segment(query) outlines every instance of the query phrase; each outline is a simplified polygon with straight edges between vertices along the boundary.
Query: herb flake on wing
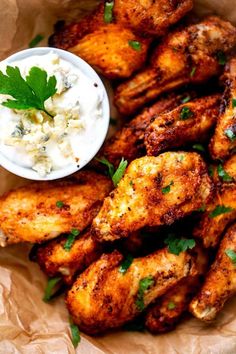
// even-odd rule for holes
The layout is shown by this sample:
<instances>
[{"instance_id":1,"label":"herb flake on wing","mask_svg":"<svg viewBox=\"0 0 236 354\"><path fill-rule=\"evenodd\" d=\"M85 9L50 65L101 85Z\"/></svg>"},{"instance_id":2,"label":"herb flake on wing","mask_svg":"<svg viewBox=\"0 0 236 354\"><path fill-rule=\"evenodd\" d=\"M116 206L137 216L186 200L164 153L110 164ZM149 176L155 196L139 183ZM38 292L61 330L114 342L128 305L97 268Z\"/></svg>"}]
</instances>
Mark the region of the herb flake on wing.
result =
<instances>
[{"instance_id":1,"label":"herb flake on wing","mask_svg":"<svg viewBox=\"0 0 236 354\"><path fill-rule=\"evenodd\" d=\"M29 72L29 73L25 80L21 75L20 68L16 67L7 66L6 71L6 75L0 71L0 94L4 94L12 96L13 99L9 99L0 104L11 109L24 110L36 109L44 112L53 119L53 116L45 109L45 101L56 93L56 78L54 75L48 78L47 76L47 72L37 67L32 67Z\"/></svg>"},{"instance_id":2,"label":"herb flake on wing","mask_svg":"<svg viewBox=\"0 0 236 354\"><path fill-rule=\"evenodd\" d=\"M164 243L168 246L168 251L173 254L178 255L182 252L186 251L187 249L191 249L195 247L196 243L194 239L179 238L177 237L173 234L169 234L165 240L164 239Z\"/></svg>"},{"instance_id":3,"label":"herb flake on wing","mask_svg":"<svg viewBox=\"0 0 236 354\"><path fill-rule=\"evenodd\" d=\"M119 268L119 272L123 274L127 272L128 269L131 265L133 261L133 259L132 255L128 254L121 264Z\"/></svg>"},{"instance_id":4,"label":"herb flake on wing","mask_svg":"<svg viewBox=\"0 0 236 354\"><path fill-rule=\"evenodd\" d=\"M141 49L141 43L139 41L133 40L129 40L128 43L130 47L137 51L140 51Z\"/></svg>"},{"instance_id":5,"label":"herb flake on wing","mask_svg":"<svg viewBox=\"0 0 236 354\"><path fill-rule=\"evenodd\" d=\"M193 112L191 110L188 106L184 106L181 110L180 115L180 119L182 120L186 120L192 117L193 116Z\"/></svg>"},{"instance_id":6,"label":"herb flake on wing","mask_svg":"<svg viewBox=\"0 0 236 354\"><path fill-rule=\"evenodd\" d=\"M225 182L232 182L233 180L233 179L224 169L222 165L223 164L219 164L217 167L218 176Z\"/></svg>"},{"instance_id":7,"label":"herb flake on wing","mask_svg":"<svg viewBox=\"0 0 236 354\"><path fill-rule=\"evenodd\" d=\"M80 232L78 229L72 229L70 233L67 237L67 239L64 245L64 249L68 252L72 249L71 248L73 245L77 236L81 233Z\"/></svg>"},{"instance_id":8,"label":"herb flake on wing","mask_svg":"<svg viewBox=\"0 0 236 354\"><path fill-rule=\"evenodd\" d=\"M236 266L236 253L235 251L231 249L227 249L225 252L225 253L230 259L235 266Z\"/></svg>"},{"instance_id":9,"label":"herb flake on wing","mask_svg":"<svg viewBox=\"0 0 236 354\"><path fill-rule=\"evenodd\" d=\"M137 307L140 311L143 311L145 308L144 299L144 295L147 290L151 287L152 287L154 283L154 278L151 276L149 276L144 278L139 281L139 287L136 301L135 303Z\"/></svg>"},{"instance_id":10,"label":"herb flake on wing","mask_svg":"<svg viewBox=\"0 0 236 354\"><path fill-rule=\"evenodd\" d=\"M228 213L235 210L231 207L226 206L222 205L217 205L215 208L209 215L210 218L214 218L222 214Z\"/></svg>"},{"instance_id":11,"label":"herb flake on wing","mask_svg":"<svg viewBox=\"0 0 236 354\"><path fill-rule=\"evenodd\" d=\"M104 13L104 21L105 23L109 23L112 22L113 18L113 13L114 1L107 1L105 2Z\"/></svg>"}]
</instances>

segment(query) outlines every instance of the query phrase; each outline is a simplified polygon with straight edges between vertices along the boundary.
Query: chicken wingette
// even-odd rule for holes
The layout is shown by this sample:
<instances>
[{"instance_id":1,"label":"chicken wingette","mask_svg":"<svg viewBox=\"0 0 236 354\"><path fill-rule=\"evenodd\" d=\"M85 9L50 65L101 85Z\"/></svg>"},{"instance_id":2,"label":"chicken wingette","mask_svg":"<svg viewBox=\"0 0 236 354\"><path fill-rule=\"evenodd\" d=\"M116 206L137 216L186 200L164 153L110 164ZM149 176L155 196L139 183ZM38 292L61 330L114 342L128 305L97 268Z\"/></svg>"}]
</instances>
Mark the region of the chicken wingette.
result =
<instances>
[{"instance_id":1,"label":"chicken wingette","mask_svg":"<svg viewBox=\"0 0 236 354\"><path fill-rule=\"evenodd\" d=\"M215 159L223 160L235 152L236 146L236 57L230 61L226 67L226 71L224 79L225 81L226 89L222 99L221 114L218 120L215 132L211 140L209 148L212 158Z\"/></svg>"},{"instance_id":2,"label":"chicken wingette","mask_svg":"<svg viewBox=\"0 0 236 354\"><path fill-rule=\"evenodd\" d=\"M81 273L85 269L93 262L99 258L102 253L102 249L101 244L95 241L91 236L90 231L87 231L83 234L78 236L75 240L70 249L66 249L66 243L69 237L65 235L38 246L34 251L34 260L36 260L44 273L46 273L50 277L62 276L64 282L69 285L72 283L77 273Z\"/></svg>"},{"instance_id":3,"label":"chicken wingette","mask_svg":"<svg viewBox=\"0 0 236 354\"><path fill-rule=\"evenodd\" d=\"M176 220L189 214L200 207L207 201L211 193L211 183L206 171L206 165L198 153L176 152L167 152L156 157L146 156L132 161L128 167L124 176L115 190L106 198L100 211L93 221L92 226L92 232L99 241L112 241L123 237L127 237L130 233L140 229L146 226L156 226L172 224Z\"/></svg>"},{"instance_id":4,"label":"chicken wingette","mask_svg":"<svg viewBox=\"0 0 236 354\"><path fill-rule=\"evenodd\" d=\"M174 31L164 38L161 43L157 46L152 55L150 65L135 76L129 80L119 85L116 91L115 99L115 103L120 112L127 115L133 113L145 104L152 100L156 99L160 94L171 90L189 83L199 84L220 73L222 67L220 58L225 53L232 49L236 42L236 28L231 24L216 17L208 17L199 23L191 25L182 29Z\"/></svg>"},{"instance_id":5,"label":"chicken wingette","mask_svg":"<svg viewBox=\"0 0 236 354\"><path fill-rule=\"evenodd\" d=\"M133 33L132 30L117 23L106 23L104 16L104 5L102 2L95 11L77 23L73 23L60 28L49 38L49 45L55 47L70 51L83 59L93 66L105 76L109 78L127 78L135 71L142 67L146 59L147 51L149 46L150 40ZM135 42L139 49L135 49Z\"/></svg>"},{"instance_id":6,"label":"chicken wingette","mask_svg":"<svg viewBox=\"0 0 236 354\"><path fill-rule=\"evenodd\" d=\"M174 285L181 279L195 272L194 260L185 252L181 253L177 256L173 254L169 253L167 249L162 249L142 258L136 258L125 272L120 271L123 257L117 250L110 254L104 255L83 272L77 279L73 285L66 298L67 306L74 322L79 325L80 329L89 334L97 334L113 328L119 327L131 320L141 313L148 305Z\"/></svg>"},{"instance_id":7,"label":"chicken wingette","mask_svg":"<svg viewBox=\"0 0 236 354\"><path fill-rule=\"evenodd\" d=\"M182 94L170 94L167 96L160 99L150 107L144 109L142 113L138 115L129 122L124 125L121 129L116 132L114 136L107 140L102 148L99 152L97 157L100 158L104 157L110 162L117 167L122 157L129 162L137 158L142 156L146 154L144 143L144 134L146 129L152 120L158 117L162 113L174 108L181 104L184 99L190 97L195 97L196 94L193 92L186 92Z\"/></svg>"},{"instance_id":8,"label":"chicken wingette","mask_svg":"<svg viewBox=\"0 0 236 354\"><path fill-rule=\"evenodd\" d=\"M62 233L70 232L73 228L82 231L90 224L99 210L103 201L104 197L108 195L112 188L112 183L107 177L91 171L82 171L73 177L59 181L33 183L33 184L18 188L0 197L0 246L5 246L9 244L24 242L39 243L56 237Z\"/></svg>"},{"instance_id":9,"label":"chicken wingette","mask_svg":"<svg viewBox=\"0 0 236 354\"><path fill-rule=\"evenodd\" d=\"M169 0L161 0L157 1L147 0L146 1L140 0L115 0L114 5L114 14L117 21L125 26L129 26L131 28L136 32L142 34L154 36L159 36L165 34L168 28L182 18L186 13L192 9L193 4L193 0L179 0L175 1Z\"/></svg>"},{"instance_id":10,"label":"chicken wingette","mask_svg":"<svg viewBox=\"0 0 236 354\"><path fill-rule=\"evenodd\" d=\"M206 205L202 206L207 208L202 215L199 223L195 226L193 234L196 238L200 238L205 248L211 247L215 248L219 243L221 237L226 228L230 224L235 220L236 216L236 155L230 158L225 164L219 164L215 170L214 176L216 173L218 175L214 177L215 187L215 194L211 201Z\"/></svg>"},{"instance_id":11,"label":"chicken wingette","mask_svg":"<svg viewBox=\"0 0 236 354\"><path fill-rule=\"evenodd\" d=\"M195 253L196 269L196 275L189 275L181 280L178 284L171 288L159 299L152 305L147 310L145 317L145 326L150 332L155 333L161 333L169 331L173 329L180 320L183 314L187 311L189 303L198 290L201 284L201 278L203 274L207 271L208 263L208 257L206 253L197 245L190 253Z\"/></svg>"},{"instance_id":12,"label":"chicken wingette","mask_svg":"<svg viewBox=\"0 0 236 354\"><path fill-rule=\"evenodd\" d=\"M204 142L209 136L209 132L215 125L219 112L219 107L220 95L213 95L200 98L181 105L173 110L159 115L147 128L145 134L145 144L148 155L156 155L165 150L169 150L178 147L182 147L189 143L200 142Z\"/></svg>"},{"instance_id":13,"label":"chicken wingette","mask_svg":"<svg viewBox=\"0 0 236 354\"><path fill-rule=\"evenodd\" d=\"M199 319L205 321L210 321L214 319L218 313L223 307L226 301L236 293L236 223L227 231L222 240L214 262L211 267L209 272L206 276L205 281L199 292L190 304L190 310L193 315Z\"/></svg>"}]
</instances>

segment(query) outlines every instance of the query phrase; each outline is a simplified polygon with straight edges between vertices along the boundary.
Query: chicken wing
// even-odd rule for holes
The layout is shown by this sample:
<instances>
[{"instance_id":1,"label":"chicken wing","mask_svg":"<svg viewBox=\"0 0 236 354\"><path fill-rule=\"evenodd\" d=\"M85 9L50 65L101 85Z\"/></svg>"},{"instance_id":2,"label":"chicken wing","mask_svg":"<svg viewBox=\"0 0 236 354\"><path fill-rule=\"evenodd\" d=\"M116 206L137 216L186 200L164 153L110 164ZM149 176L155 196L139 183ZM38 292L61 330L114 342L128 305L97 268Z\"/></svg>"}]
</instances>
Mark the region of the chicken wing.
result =
<instances>
[{"instance_id":1,"label":"chicken wing","mask_svg":"<svg viewBox=\"0 0 236 354\"><path fill-rule=\"evenodd\" d=\"M79 276L68 293L66 300L67 305L74 322L79 325L80 329L89 334L97 334L112 328L119 327L136 317L148 305L184 277L195 272L193 259L185 252L177 256L169 253L167 249L162 249L145 257L134 259L132 263L125 273L120 272L120 267L123 256L115 250L112 254L104 255Z\"/></svg>"},{"instance_id":2,"label":"chicken wing","mask_svg":"<svg viewBox=\"0 0 236 354\"><path fill-rule=\"evenodd\" d=\"M110 23L106 24L104 21L104 4L101 4L93 14L86 17L79 22L64 26L54 33L50 38L49 45L59 48L68 50L77 55L93 66L105 76L112 79L117 78L127 78L135 71L142 67L146 59L147 51L150 43L150 39L141 37L135 34L129 29L117 23ZM138 49L133 46L134 42L138 45Z\"/></svg>"},{"instance_id":3,"label":"chicken wing","mask_svg":"<svg viewBox=\"0 0 236 354\"><path fill-rule=\"evenodd\" d=\"M120 112L127 115L133 113L146 103L156 98L162 93L189 83L194 83L198 84L204 82L213 76L219 74L221 70L219 55L229 51L236 44L236 29L231 24L216 17L208 17L200 23L188 26L183 29L172 32L166 37L162 41L153 52L150 65L132 78L118 86L115 97L115 104Z\"/></svg>"},{"instance_id":4,"label":"chicken wing","mask_svg":"<svg viewBox=\"0 0 236 354\"><path fill-rule=\"evenodd\" d=\"M221 110L221 114L218 120L215 132L211 140L209 148L211 155L213 159L219 159L223 160L233 153L235 153L236 145L236 57L229 62L226 68L226 72L225 77L226 89L222 101Z\"/></svg>"},{"instance_id":5,"label":"chicken wing","mask_svg":"<svg viewBox=\"0 0 236 354\"><path fill-rule=\"evenodd\" d=\"M101 244L95 241L92 237L89 230L76 239L72 246L70 250L66 250L64 247L67 240L67 236L65 235L50 241L46 243L41 245L37 245L37 249L34 249L35 259L44 273L46 273L50 277L62 276L63 280L67 285L71 285L74 279L76 274L80 273L101 256L102 252Z\"/></svg>"},{"instance_id":6,"label":"chicken wing","mask_svg":"<svg viewBox=\"0 0 236 354\"><path fill-rule=\"evenodd\" d=\"M145 317L145 326L150 332L155 333L161 333L166 332L172 330L179 321L184 312L188 309L188 306L192 298L196 293L200 286L201 282L201 276L206 272L208 264L208 257L206 253L199 247L195 247L194 250L196 253L196 275L189 275L181 280L178 284L171 288L153 305L147 309L147 313Z\"/></svg>"},{"instance_id":7,"label":"chicken wing","mask_svg":"<svg viewBox=\"0 0 236 354\"><path fill-rule=\"evenodd\" d=\"M164 0L155 1L149 0L144 1L142 0L116 0L114 4L114 12L116 20L120 23L131 28L136 32L142 34L146 34L154 36L158 36L162 35L166 33L168 27L180 20L186 13L192 9L193 4L193 0L176 0L178 1Z\"/></svg>"},{"instance_id":8,"label":"chicken wing","mask_svg":"<svg viewBox=\"0 0 236 354\"><path fill-rule=\"evenodd\" d=\"M144 109L142 113L138 115L129 122L127 123L109 139L105 143L101 150L99 151L98 158L104 157L110 162L117 167L122 157L129 161L129 162L141 156L145 155L144 138L144 134L147 127L153 119L159 116L159 114L167 111L176 107L181 103L184 98L189 97L195 97L195 92L188 93L186 92L182 94L170 94L167 96L162 98L155 103L150 107Z\"/></svg>"},{"instance_id":9,"label":"chicken wing","mask_svg":"<svg viewBox=\"0 0 236 354\"><path fill-rule=\"evenodd\" d=\"M145 142L147 154L156 156L162 151L186 145L186 144L196 142L203 142L208 138L210 130L214 127L219 113L219 105L220 95L212 95L195 100L181 105L175 109L159 115L147 128L145 134Z\"/></svg>"},{"instance_id":10,"label":"chicken wing","mask_svg":"<svg viewBox=\"0 0 236 354\"><path fill-rule=\"evenodd\" d=\"M74 177L59 181L34 183L14 190L6 194L0 198L0 245L4 246L15 243L24 242L38 243L54 238L62 233L70 232L73 227L81 231L89 225L99 210L103 200L108 194L112 188L112 183L107 177L91 171L84 171L79 173ZM59 208L56 202L60 202Z\"/></svg>"},{"instance_id":11,"label":"chicken wing","mask_svg":"<svg viewBox=\"0 0 236 354\"><path fill-rule=\"evenodd\" d=\"M214 319L219 311L221 310L228 299L236 293L236 268L235 264L236 248L236 223L226 233L220 245L216 258L207 275L204 283L200 291L192 301L190 305L190 310L193 315L199 319L205 321L210 321Z\"/></svg>"},{"instance_id":12,"label":"chicken wing","mask_svg":"<svg viewBox=\"0 0 236 354\"><path fill-rule=\"evenodd\" d=\"M123 178L116 189L106 198L100 211L93 221L92 228L93 233L99 241L111 241L119 238L126 237L132 232L140 229L146 226L157 226L171 223L197 209L208 200L211 190L211 183L206 171L205 164L198 153L174 152L167 152L155 157L146 156L135 160L129 165Z\"/></svg>"},{"instance_id":13,"label":"chicken wing","mask_svg":"<svg viewBox=\"0 0 236 354\"><path fill-rule=\"evenodd\" d=\"M195 226L193 234L202 241L203 245L207 248L211 247L215 248L219 243L221 236L227 227L235 220L236 216L236 155L229 159L223 166L223 172L224 170L223 178L227 178L227 181L223 181L219 174L222 175L222 170L218 168L214 169L219 171L214 173L219 175L214 177L216 187L215 185L216 192L212 200L206 207L206 211L204 211L202 215L199 223Z\"/></svg>"}]
</instances>

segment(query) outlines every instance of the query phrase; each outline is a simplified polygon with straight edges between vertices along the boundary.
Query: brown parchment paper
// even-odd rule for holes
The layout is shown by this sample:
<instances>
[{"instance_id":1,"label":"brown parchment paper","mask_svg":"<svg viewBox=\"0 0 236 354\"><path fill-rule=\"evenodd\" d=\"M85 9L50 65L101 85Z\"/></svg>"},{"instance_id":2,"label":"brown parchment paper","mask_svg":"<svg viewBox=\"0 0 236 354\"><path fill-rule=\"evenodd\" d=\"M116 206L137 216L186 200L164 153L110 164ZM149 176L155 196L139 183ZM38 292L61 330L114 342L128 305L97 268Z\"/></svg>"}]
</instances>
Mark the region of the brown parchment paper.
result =
<instances>
[{"instance_id":1,"label":"brown parchment paper","mask_svg":"<svg viewBox=\"0 0 236 354\"><path fill-rule=\"evenodd\" d=\"M30 248L27 244L0 249L0 354L71 354L75 352L70 339L70 333L68 325L68 316L62 297L47 304L42 301L42 297L46 282L46 277L42 274L37 265L28 261L28 253ZM97 338L93 338L83 335L81 342L75 353L88 354L226 354L236 354L236 297L227 304L214 325L207 326L192 318L187 319L172 332L167 334L154 336L148 333L128 332L118 332ZM89 11L100 1L94 0L0 0L0 60L4 59L10 54L27 47L29 42L37 34L45 35L45 40L39 45L47 45L46 37L53 31L53 25L57 20L77 18ZM236 24L236 0L196 0L195 10L201 14L212 13L218 13ZM11 174L0 167L0 194L14 187L29 182Z\"/></svg>"}]
</instances>

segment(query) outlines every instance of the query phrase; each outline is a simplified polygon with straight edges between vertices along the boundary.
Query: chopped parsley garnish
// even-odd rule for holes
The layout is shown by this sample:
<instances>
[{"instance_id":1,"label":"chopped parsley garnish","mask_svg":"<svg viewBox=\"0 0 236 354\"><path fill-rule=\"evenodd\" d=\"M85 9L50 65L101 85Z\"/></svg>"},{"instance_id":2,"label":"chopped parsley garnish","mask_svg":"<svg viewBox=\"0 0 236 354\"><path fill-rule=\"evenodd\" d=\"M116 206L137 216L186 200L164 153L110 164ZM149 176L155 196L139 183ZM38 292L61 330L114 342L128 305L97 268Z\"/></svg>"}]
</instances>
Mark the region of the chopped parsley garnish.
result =
<instances>
[{"instance_id":1,"label":"chopped parsley garnish","mask_svg":"<svg viewBox=\"0 0 236 354\"><path fill-rule=\"evenodd\" d=\"M216 217L222 214L224 214L235 210L233 208L222 205L217 205L213 211L209 214L209 217L212 218Z\"/></svg>"},{"instance_id":2,"label":"chopped parsley garnish","mask_svg":"<svg viewBox=\"0 0 236 354\"><path fill-rule=\"evenodd\" d=\"M29 73L25 80L21 75L19 68L15 67L7 66L6 73L8 75L4 75L0 70L0 94L4 94L12 96L15 99L9 99L0 104L11 109L24 110L35 109L40 110L44 112L51 117L53 117L46 109L44 103L49 97L53 96L56 92L56 78L54 75L48 78L47 77L47 72L37 67L32 67L29 72Z\"/></svg>"},{"instance_id":3,"label":"chopped parsley garnish","mask_svg":"<svg viewBox=\"0 0 236 354\"><path fill-rule=\"evenodd\" d=\"M184 157L184 155L180 155L178 158L178 161L181 162L183 161Z\"/></svg>"},{"instance_id":4,"label":"chopped parsley garnish","mask_svg":"<svg viewBox=\"0 0 236 354\"><path fill-rule=\"evenodd\" d=\"M216 54L218 61L219 64L221 65L225 65L227 60L225 53L221 51L218 51Z\"/></svg>"},{"instance_id":5,"label":"chopped parsley garnish","mask_svg":"<svg viewBox=\"0 0 236 354\"><path fill-rule=\"evenodd\" d=\"M178 255L182 252L186 251L187 249L191 249L195 247L195 243L196 244L194 239L178 238L173 234L169 234L167 238L164 241L165 244L168 245L168 251L173 254Z\"/></svg>"},{"instance_id":6,"label":"chopped parsley garnish","mask_svg":"<svg viewBox=\"0 0 236 354\"><path fill-rule=\"evenodd\" d=\"M56 204L57 207L61 209L62 208L64 207L64 203L61 201L57 201Z\"/></svg>"},{"instance_id":7,"label":"chopped parsley garnish","mask_svg":"<svg viewBox=\"0 0 236 354\"><path fill-rule=\"evenodd\" d=\"M77 325L73 323L73 322L70 318L70 325L71 335L72 343L75 349L77 347L81 340L80 333L80 331Z\"/></svg>"},{"instance_id":8,"label":"chopped parsley garnish","mask_svg":"<svg viewBox=\"0 0 236 354\"><path fill-rule=\"evenodd\" d=\"M38 45L44 38L44 36L40 34L37 35L31 40L29 44L29 48L32 48Z\"/></svg>"},{"instance_id":9,"label":"chopped parsley garnish","mask_svg":"<svg viewBox=\"0 0 236 354\"><path fill-rule=\"evenodd\" d=\"M193 116L193 112L191 111L189 107L185 106L186 107L183 107L180 113L180 119L182 120L186 120Z\"/></svg>"},{"instance_id":10,"label":"chopped parsley garnish","mask_svg":"<svg viewBox=\"0 0 236 354\"><path fill-rule=\"evenodd\" d=\"M133 40L129 40L128 42L129 46L133 48L134 50L139 51L141 50L141 43L138 41Z\"/></svg>"},{"instance_id":11,"label":"chopped parsley garnish","mask_svg":"<svg viewBox=\"0 0 236 354\"><path fill-rule=\"evenodd\" d=\"M170 192L171 187L174 183L172 180L169 185L166 186L161 189L162 194L166 194Z\"/></svg>"},{"instance_id":12,"label":"chopped parsley garnish","mask_svg":"<svg viewBox=\"0 0 236 354\"><path fill-rule=\"evenodd\" d=\"M232 101L232 107L235 108L236 106L236 98L233 98Z\"/></svg>"},{"instance_id":13,"label":"chopped parsley garnish","mask_svg":"<svg viewBox=\"0 0 236 354\"><path fill-rule=\"evenodd\" d=\"M129 183L132 188L134 186L134 182L131 180Z\"/></svg>"},{"instance_id":14,"label":"chopped parsley garnish","mask_svg":"<svg viewBox=\"0 0 236 354\"><path fill-rule=\"evenodd\" d=\"M189 94L188 96L187 96L181 100L181 103L184 104L190 101L191 97Z\"/></svg>"},{"instance_id":15,"label":"chopped parsley garnish","mask_svg":"<svg viewBox=\"0 0 236 354\"><path fill-rule=\"evenodd\" d=\"M139 287L136 302L135 301L137 308L141 311L143 311L145 309L144 298L145 291L146 291L151 287L153 286L154 282L154 280L152 276L149 276L144 278L139 281Z\"/></svg>"},{"instance_id":16,"label":"chopped parsley garnish","mask_svg":"<svg viewBox=\"0 0 236 354\"><path fill-rule=\"evenodd\" d=\"M206 208L206 205L204 204L199 208L196 210L199 212L205 212Z\"/></svg>"},{"instance_id":17,"label":"chopped parsley garnish","mask_svg":"<svg viewBox=\"0 0 236 354\"><path fill-rule=\"evenodd\" d=\"M194 76L196 71L196 67L193 67L190 73L190 77L193 77Z\"/></svg>"},{"instance_id":18,"label":"chopped parsley garnish","mask_svg":"<svg viewBox=\"0 0 236 354\"><path fill-rule=\"evenodd\" d=\"M103 157L104 158L98 159L99 158L95 159L104 165L107 166L108 170L108 174L110 178L112 178L114 174L115 170L113 164L108 161L107 159Z\"/></svg>"},{"instance_id":19,"label":"chopped parsley garnish","mask_svg":"<svg viewBox=\"0 0 236 354\"><path fill-rule=\"evenodd\" d=\"M129 254L128 254L121 264L119 268L119 272L125 274L123 273L127 273L126 272L132 263L133 261L133 257Z\"/></svg>"},{"instance_id":20,"label":"chopped parsley garnish","mask_svg":"<svg viewBox=\"0 0 236 354\"><path fill-rule=\"evenodd\" d=\"M236 135L232 129L229 128L225 130L224 133L231 141L234 141L236 139Z\"/></svg>"},{"instance_id":21,"label":"chopped parsley garnish","mask_svg":"<svg viewBox=\"0 0 236 354\"><path fill-rule=\"evenodd\" d=\"M47 302L51 300L52 297L55 293L54 289L57 284L61 281L61 277L56 277L48 279L48 281L47 285L45 289L44 298L43 296L43 301Z\"/></svg>"},{"instance_id":22,"label":"chopped parsley garnish","mask_svg":"<svg viewBox=\"0 0 236 354\"><path fill-rule=\"evenodd\" d=\"M208 170L208 174L209 172L210 177L213 177L214 171L214 166L213 165L209 165Z\"/></svg>"},{"instance_id":23,"label":"chopped parsley garnish","mask_svg":"<svg viewBox=\"0 0 236 354\"><path fill-rule=\"evenodd\" d=\"M69 235L68 233L67 239L64 245L64 249L69 252L74 243L76 238L80 233L81 232L77 229L72 229L70 233Z\"/></svg>"},{"instance_id":24,"label":"chopped parsley garnish","mask_svg":"<svg viewBox=\"0 0 236 354\"><path fill-rule=\"evenodd\" d=\"M235 251L231 249L227 249L225 252L225 253L231 260L234 265L236 265L236 253Z\"/></svg>"},{"instance_id":25,"label":"chopped parsley garnish","mask_svg":"<svg viewBox=\"0 0 236 354\"><path fill-rule=\"evenodd\" d=\"M169 305L167 306L169 310L171 310L175 309L176 305L175 304L173 301L171 301L167 304Z\"/></svg>"},{"instance_id":26,"label":"chopped parsley garnish","mask_svg":"<svg viewBox=\"0 0 236 354\"><path fill-rule=\"evenodd\" d=\"M107 1L105 2L104 15L104 21L105 23L109 23L112 22L113 18L113 13L114 1Z\"/></svg>"},{"instance_id":27,"label":"chopped parsley garnish","mask_svg":"<svg viewBox=\"0 0 236 354\"><path fill-rule=\"evenodd\" d=\"M217 168L218 176L225 182L229 182L233 181L233 179L224 169L222 165L223 164L219 164Z\"/></svg>"},{"instance_id":28,"label":"chopped parsley garnish","mask_svg":"<svg viewBox=\"0 0 236 354\"><path fill-rule=\"evenodd\" d=\"M191 147L193 147L193 149L203 152L205 152L205 149L203 145L201 144L195 144Z\"/></svg>"}]
</instances>

